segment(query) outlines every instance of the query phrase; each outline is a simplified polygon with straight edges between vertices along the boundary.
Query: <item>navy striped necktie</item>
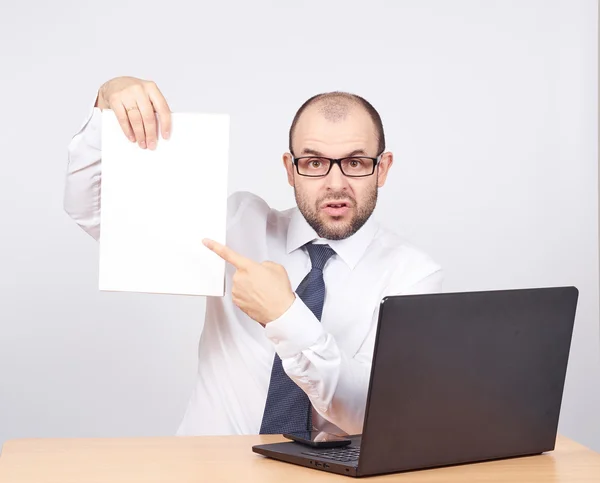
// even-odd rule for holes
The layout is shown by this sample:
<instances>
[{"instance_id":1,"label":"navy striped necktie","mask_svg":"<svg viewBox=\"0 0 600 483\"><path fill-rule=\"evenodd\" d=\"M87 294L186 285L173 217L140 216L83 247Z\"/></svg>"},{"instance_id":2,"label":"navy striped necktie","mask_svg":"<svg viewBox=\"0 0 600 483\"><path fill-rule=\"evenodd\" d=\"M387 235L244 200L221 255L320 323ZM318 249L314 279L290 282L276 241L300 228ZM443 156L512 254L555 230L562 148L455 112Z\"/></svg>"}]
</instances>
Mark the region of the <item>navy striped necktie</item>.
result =
<instances>
[{"instance_id":1,"label":"navy striped necktie","mask_svg":"<svg viewBox=\"0 0 600 483\"><path fill-rule=\"evenodd\" d=\"M289 377L283 369L281 359L275 354L271 375L267 398L260 430L260 434L279 434L300 431L310 430L312 425L312 407L308 397ZM306 248L310 257L312 266L311 270L298 286L296 293L313 313L317 319L321 319L323 308L325 292L325 285L323 277L323 268L330 257L336 253L329 245L317 244L307 244Z\"/></svg>"}]
</instances>

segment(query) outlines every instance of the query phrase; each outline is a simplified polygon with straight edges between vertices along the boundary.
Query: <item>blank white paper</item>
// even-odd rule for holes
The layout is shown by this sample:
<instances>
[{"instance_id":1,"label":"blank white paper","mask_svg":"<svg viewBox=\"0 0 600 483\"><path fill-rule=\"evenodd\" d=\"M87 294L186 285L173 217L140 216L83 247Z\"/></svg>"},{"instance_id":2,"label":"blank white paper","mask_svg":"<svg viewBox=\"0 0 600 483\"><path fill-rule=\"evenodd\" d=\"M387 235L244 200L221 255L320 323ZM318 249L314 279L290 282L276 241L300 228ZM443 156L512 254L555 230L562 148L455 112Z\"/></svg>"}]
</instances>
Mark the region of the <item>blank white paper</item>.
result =
<instances>
[{"instance_id":1,"label":"blank white paper","mask_svg":"<svg viewBox=\"0 0 600 483\"><path fill-rule=\"evenodd\" d=\"M224 292L225 262L202 244L202 238L210 238L225 244L229 134L229 115L219 114L173 113L171 136L168 141L159 137L155 151L144 150L126 138L113 111L105 110L102 115L102 162L99 288L104 291L123 291L170 294L222 296Z\"/></svg>"}]
</instances>

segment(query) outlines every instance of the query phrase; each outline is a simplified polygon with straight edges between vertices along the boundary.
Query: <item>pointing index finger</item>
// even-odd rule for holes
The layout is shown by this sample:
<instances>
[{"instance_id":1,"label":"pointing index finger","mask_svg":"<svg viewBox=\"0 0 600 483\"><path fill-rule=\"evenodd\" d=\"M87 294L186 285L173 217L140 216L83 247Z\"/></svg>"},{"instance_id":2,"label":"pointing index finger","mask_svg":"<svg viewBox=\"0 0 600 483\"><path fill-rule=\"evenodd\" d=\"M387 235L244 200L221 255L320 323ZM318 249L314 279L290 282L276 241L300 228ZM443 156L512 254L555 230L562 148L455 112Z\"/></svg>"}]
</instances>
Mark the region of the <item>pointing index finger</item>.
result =
<instances>
[{"instance_id":1,"label":"pointing index finger","mask_svg":"<svg viewBox=\"0 0 600 483\"><path fill-rule=\"evenodd\" d=\"M219 256L224 260L229 263L230 263L238 269L246 269L250 267L253 263L253 261L239 254L230 248L215 241L210 239L204 239L203 244L208 248Z\"/></svg>"}]
</instances>

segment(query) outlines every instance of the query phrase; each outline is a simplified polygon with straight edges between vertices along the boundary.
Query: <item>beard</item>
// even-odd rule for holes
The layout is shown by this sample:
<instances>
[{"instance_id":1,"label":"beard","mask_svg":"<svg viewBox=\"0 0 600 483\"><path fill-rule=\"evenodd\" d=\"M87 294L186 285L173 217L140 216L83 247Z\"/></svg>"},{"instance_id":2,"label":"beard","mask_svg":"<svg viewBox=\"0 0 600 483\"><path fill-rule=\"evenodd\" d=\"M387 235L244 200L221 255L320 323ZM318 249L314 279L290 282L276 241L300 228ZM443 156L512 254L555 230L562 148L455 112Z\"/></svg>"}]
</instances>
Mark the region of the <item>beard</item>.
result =
<instances>
[{"instance_id":1,"label":"beard","mask_svg":"<svg viewBox=\"0 0 600 483\"><path fill-rule=\"evenodd\" d=\"M372 190L368 193L364 202L359 206L354 198L344 192L339 192L331 193L320 198L313 204L300 192L294 187L295 196L298 207L303 216L320 238L332 240L341 240L349 237L356 233L366 222L374 211L378 196L378 189L376 183ZM334 222L328 221L322 218L324 215L319 208L326 202L334 202L339 200L349 200L350 207L354 212L352 217L347 221L342 222L340 217L332 217Z\"/></svg>"}]
</instances>

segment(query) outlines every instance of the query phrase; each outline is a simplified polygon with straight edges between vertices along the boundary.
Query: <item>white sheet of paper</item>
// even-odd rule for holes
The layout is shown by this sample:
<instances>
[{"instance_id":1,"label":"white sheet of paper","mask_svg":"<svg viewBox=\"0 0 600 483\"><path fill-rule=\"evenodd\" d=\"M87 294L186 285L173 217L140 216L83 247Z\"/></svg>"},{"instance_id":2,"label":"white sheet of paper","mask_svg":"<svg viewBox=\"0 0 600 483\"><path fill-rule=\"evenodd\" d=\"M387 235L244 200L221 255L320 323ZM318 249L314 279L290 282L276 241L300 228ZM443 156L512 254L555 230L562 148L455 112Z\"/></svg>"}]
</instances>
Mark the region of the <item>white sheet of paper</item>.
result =
<instances>
[{"instance_id":1,"label":"white sheet of paper","mask_svg":"<svg viewBox=\"0 0 600 483\"><path fill-rule=\"evenodd\" d=\"M173 113L171 136L169 140L158 139L156 151L144 150L126 138L113 111L105 110L102 115L102 165L99 288L104 291L124 291L171 294L223 296L224 290L225 262L202 244L202 238L210 238L225 244L229 134L229 115L220 114Z\"/></svg>"}]
</instances>

